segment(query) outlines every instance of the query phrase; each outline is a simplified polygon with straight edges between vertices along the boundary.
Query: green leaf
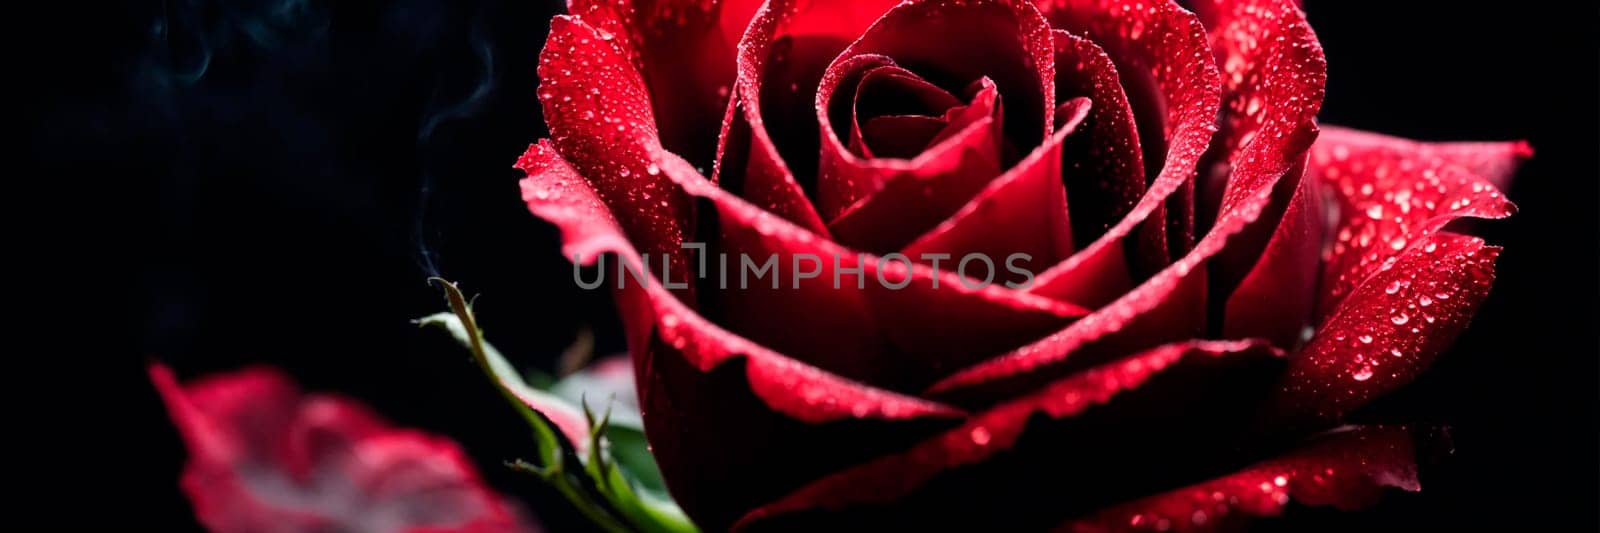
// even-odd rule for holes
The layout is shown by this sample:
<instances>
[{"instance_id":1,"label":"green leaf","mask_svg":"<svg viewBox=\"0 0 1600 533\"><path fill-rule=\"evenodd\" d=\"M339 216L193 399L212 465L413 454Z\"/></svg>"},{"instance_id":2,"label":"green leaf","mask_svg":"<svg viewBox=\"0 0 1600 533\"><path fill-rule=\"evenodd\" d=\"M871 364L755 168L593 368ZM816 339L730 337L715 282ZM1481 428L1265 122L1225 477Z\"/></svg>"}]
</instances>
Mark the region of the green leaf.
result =
<instances>
[{"instance_id":1,"label":"green leaf","mask_svg":"<svg viewBox=\"0 0 1600 533\"><path fill-rule=\"evenodd\" d=\"M438 278L429 279L443 288L450 310L416 320L417 325L442 327L471 352L476 363L533 429L539 460L535 462L517 460L508 464L514 469L529 472L546 481L602 529L613 532L694 533L698 531L666 493L656 465L645 446L641 429L611 425L612 402L608 401L605 412L597 419L583 400L578 407L552 393L530 386L517 369L486 341L467 300L455 284ZM551 416L571 421L581 414L586 423L587 436L561 432ZM620 446L613 447L613 437Z\"/></svg>"}]
</instances>

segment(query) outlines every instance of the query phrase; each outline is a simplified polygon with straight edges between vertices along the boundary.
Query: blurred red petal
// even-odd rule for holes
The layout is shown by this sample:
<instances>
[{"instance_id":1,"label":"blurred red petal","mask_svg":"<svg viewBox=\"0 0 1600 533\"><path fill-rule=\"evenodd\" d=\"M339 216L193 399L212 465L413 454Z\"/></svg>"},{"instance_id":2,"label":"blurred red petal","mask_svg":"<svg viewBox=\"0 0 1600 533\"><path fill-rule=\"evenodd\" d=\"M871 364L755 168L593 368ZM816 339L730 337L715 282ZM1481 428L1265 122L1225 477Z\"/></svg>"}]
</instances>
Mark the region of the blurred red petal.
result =
<instances>
[{"instance_id":1,"label":"blurred red petal","mask_svg":"<svg viewBox=\"0 0 1600 533\"><path fill-rule=\"evenodd\" d=\"M1350 509L1370 503L1383 489L1391 487L1413 492L1421 489L1417 481L1412 436L1402 427L1367 426L1342 429L1321 437L1298 451L1256 464L1231 475L1116 506L1058 526L1057 530L1083 533L1117 531L1162 531L1185 532L1234 530L1252 516L1277 516L1291 500L1304 504Z\"/></svg>"},{"instance_id":2,"label":"blurred red petal","mask_svg":"<svg viewBox=\"0 0 1600 533\"><path fill-rule=\"evenodd\" d=\"M299 530L328 530L422 532L500 532L536 530L481 481L474 467L453 441L416 431L391 427L358 403L334 396L302 395L289 379L273 369L259 368L212 376L181 386L167 366L151 365L149 372L191 454L181 483L201 523L215 532L240 532Z\"/></svg>"}]
</instances>

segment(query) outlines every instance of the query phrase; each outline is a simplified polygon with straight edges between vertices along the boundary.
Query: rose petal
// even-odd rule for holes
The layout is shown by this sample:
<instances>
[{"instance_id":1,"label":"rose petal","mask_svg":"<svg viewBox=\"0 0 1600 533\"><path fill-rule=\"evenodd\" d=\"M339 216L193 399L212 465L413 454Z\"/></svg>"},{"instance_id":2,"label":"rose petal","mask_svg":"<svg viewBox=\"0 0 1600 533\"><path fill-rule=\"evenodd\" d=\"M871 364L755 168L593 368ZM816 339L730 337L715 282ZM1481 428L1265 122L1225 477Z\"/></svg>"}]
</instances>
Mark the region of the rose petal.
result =
<instances>
[{"instance_id":1,"label":"rose petal","mask_svg":"<svg viewBox=\"0 0 1600 533\"><path fill-rule=\"evenodd\" d=\"M1025 390L1078 368L1099 363L1107 357L1192 335L1196 328L1204 327L1204 270L1206 261L1224 250L1232 238L1258 219L1270 202L1277 182L1299 162L1317 134L1313 119L1320 106L1325 70L1319 48L1294 47L1295 52L1273 60L1244 64L1253 69L1242 75L1260 79L1260 94L1275 103L1264 114L1256 133L1238 149L1241 153L1233 158L1232 175L1220 204L1218 220L1190 252L1136 288L1087 317L1042 340L984 362L945 378L929 389L929 393L944 393L965 388L982 388L961 393L970 401L985 402L1001 390ZM1191 170L1171 171L1180 158L1191 166L1199 152L1187 151L1169 158L1163 172L1139 206L1152 209L1165 180L1188 179ZM1062 265L1082 264L1078 257L1096 258L1094 248L1105 244L1105 237L1081 252ZM1107 235L1124 234L1141 209L1137 209ZM1130 21L1109 27L1123 28L1131 35ZM1155 34L1169 40L1173 32L1161 31ZM1075 362L1067 361L1072 353L1082 351ZM1048 272L1041 276L1040 285L1047 283Z\"/></svg>"},{"instance_id":2,"label":"rose petal","mask_svg":"<svg viewBox=\"0 0 1600 533\"><path fill-rule=\"evenodd\" d=\"M1505 191L1509 189L1513 177L1521 163L1534 155L1534 149L1525 141L1491 142L1447 142L1419 143L1425 152L1456 165L1486 180L1496 188Z\"/></svg>"},{"instance_id":3,"label":"rose petal","mask_svg":"<svg viewBox=\"0 0 1600 533\"><path fill-rule=\"evenodd\" d=\"M1049 27L1030 3L1005 0L954 2L943 0L918 0L901 4L888 12L844 51L826 71L817 94L817 113L822 135L818 180L818 203L825 220L847 214L862 201L889 187L891 196L869 200L870 214L853 217L842 230L841 243L857 244L842 237L857 234L873 245L863 249L880 253L895 250L957 210L1007 163L999 157L1003 139L1029 146L1041 142L1052 126L1054 76ZM984 135L968 141L982 155L971 155L963 150L945 150L938 157L930 153L915 160L861 160L845 148L843 120L835 121L834 89L854 85L855 75L878 57L925 70L948 86L960 87L982 79L992 79L996 93L1005 95L1004 117L997 117L991 126L1005 135ZM971 110L978 118L987 115L985 106ZM978 156L979 165L966 158Z\"/></svg>"},{"instance_id":4,"label":"rose petal","mask_svg":"<svg viewBox=\"0 0 1600 533\"><path fill-rule=\"evenodd\" d=\"M1027 395L1003 403L909 449L822 477L744 516L739 527L768 526L772 520L786 528L806 529L791 522L815 519L848 520L856 524L894 523L914 529L925 523L954 528L969 524L1005 529L1026 528L1029 523L1051 523L1072 509L1138 486L1133 480L1146 476L1163 477L1173 474L1167 467L1194 468L1185 464L1192 454L1221 444L1183 431L1224 432L1220 426L1206 427L1195 423L1217 421L1219 415L1230 418L1223 406L1265 391L1282 360L1262 343L1192 341L1161 346L1056 382ZM1072 483L1041 492L1036 484L1015 482L1028 476L1016 471L1072 473ZM1184 435L1187 448L1152 457L1130 451L1165 448L1158 436L1170 432ZM1108 432L1101 424L1125 426L1133 420L1142 421L1137 427ZM984 495L974 497L973 486L984 486Z\"/></svg>"},{"instance_id":5,"label":"rose petal","mask_svg":"<svg viewBox=\"0 0 1600 533\"><path fill-rule=\"evenodd\" d=\"M1412 492L1419 490L1411 434L1403 427L1365 426L1343 429L1324 436L1300 450L1250 466L1234 474L1116 506L1058 526L1057 530L1083 533L1132 530L1185 532L1233 530L1244 524L1249 516L1277 516L1292 499L1306 505L1330 505L1344 510L1359 507L1375 499L1384 488L1393 487Z\"/></svg>"},{"instance_id":6,"label":"rose petal","mask_svg":"<svg viewBox=\"0 0 1600 533\"><path fill-rule=\"evenodd\" d=\"M595 29L603 39L615 42L637 68L648 89L663 147L701 165L710 164L717 139L713 136L732 95L736 46L761 2L757 0L719 0L703 1L661 0L645 2L634 0L570 0L568 8L570 13Z\"/></svg>"},{"instance_id":7,"label":"rose petal","mask_svg":"<svg viewBox=\"0 0 1600 533\"><path fill-rule=\"evenodd\" d=\"M820 235L829 235L828 230L806 192L789 171L776 152L758 149L752 143L756 142L750 123L740 118L743 104L737 102L729 109L725 119L717 163L713 170L712 180L753 204L761 206L772 213Z\"/></svg>"},{"instance_id":8,"label":"rose petal","mask_svg":"<svg viewBox=\"0 0 1600 533\"><path fill-rule=\"evenodd\" d=\"M1074 242L1091 242L1131 211L1145 192L1144 169L1133 115L1114 65L1102 49L1091 41L1062 30L1054 30L1057 102L1064 102L1076 97L1088 97L1094 104L1080 132L1064 140L1062 150L1063 178L1071 206ZM1143 243L1157 238L1159 226L1145 225L1136 238ZM1141 263L1159 267L1153 259Z\"/></svg>"},{"instance_id":9,"label":"rose petal","mask_svg":"<svg viewBox=\"0 0 1600 533\"><path fill-rule=\"evenodd\" d=\"M181 386L169 368L155 363L148 371L191 453L181 484L202 524L213 531L230 532L292 530L430 531L497 532L534 530L484 484L464 454L452 441L411 430L392 428L357 402L330 396L302 396L290 379L271 369L259 368L213 376Z\"/></svg>"},{"instance_id":10,"label":"rose petal","mask_svg":"<svg viewBox=\"0 0 1600 533\"><path fill-rule=\"evenodd\" d=\"M990 259L990 276L1009 283L1025 283L1047 267L1071 255L1073 243L1068 203L1062 177L1060 149L1065 138L1075 131L1088 114L1091 104L1087 98L1080 97L1062 104L1056 113L1060 118L1059 127L1033 153L991 182L956 213L905 247L905 253L919 257L925 254L948 254L961 260L976 255Z\"/></svg>"},{"instance_id":11,"label":"rose petal","mask_svg":"<svg viewBox=\"0 0 1600 533\"><path fill-rule=\"evenodd\" d=\"M618 217L618 221L630 241L651 256L672 258L671 271L687 273L685 254L680 247L690 225L690 203L670 182L650 168L650 152L661 149L648 94L641 77L624 52L589 25L572 17L558 16L552 19L550 32L539 59L540 97L555 149L583 176Z\"/></svg>"},{"instance_id":12,"label":"rose petal","mask_svg":"<svg viewBox=\"0 0 1600 533\"><path fill-rule=\"evenodd\" d=\"M948 127L948 123L941 118L918 115L888 115L869 118L860 128L853 129L849 149L864 157L911 158L922 152Z\"/></svg>"},{"instance_id":13,"label":"rose petal","mask_svg":"<svg viewBox=\"0 0 1600 533\"><path fill-rule=\"evenodd\" d=\"M1222 256L1224 262L1231 260L1236 264L1255 264L1239 281L1229 280L1223 272L1212 271L1212 292L1222 292L1224 287L1234 287L1225 299L1215 300L1223 303L1221 328L1224 338L1266 338L1283 349L1292 349L1300 344L1302 334L1310 322L1314 308L1324 226L1320 188L1304 175L1304 165L1299 165L1278 185L1280 191L1287 187L1293 192L1280 213L1268 212L1262 221L1278 220L1264 247L1247 244L1225 250ZM1268 228L1263 223L1246 229L1246 241L1252 240L1251 232ZM1239 257L1254 250L1261 250L1258 257L1246 260ZM1275 197L1273 205L1280 204Z\"/></svg>"},{"instance_id":14,"label":"rose petal","mask_svg":"<svg viewBox=\"0 0 1600 533\"><path fill-rule=\"evenodd\" d=\"M1148 2L1137 0L1075 0L1040 4L1053 26L1083 37L1101 46L1116 66L1137 124L1147 175L1156 176L1137 205L1124 218L1070 258L1041 274L1030 292L1095 308L1126 292L1127 285L1117 287L1119 279L1138 279L1162 264L1134 264L1131 275L1123 265L1123 239L1144 223L1157 228L1144 230L1160 234L1140 234L1165 240L1165 204L1195 173L1195 164L1210 142L1220 97L1218 73L1210 59L1203 28L1195 17L1169 2ZM1151 250L1141 241L1133 258L1146 263L1153 259L1165 262L1165 250Z\"/></svg>"},{"instance_id":15,"label":"rose petal","mask_svg":"<svg viewBox=\"0 0 1600 533\"><path fill-rule=\"evenodd\" d=\"M757 291L724 291L720 294L759 305L755 307L728 306L724 301L722 317L735 331L764 345L850 378L863 378L877 373L874 369L893 368L893 362L907 362L920 369L922 378L913 373L905 374L925 382L930 373L942 373L966 361L931 357L876 360L849 356L854 351L833 349L857 346L859 350L882 351L873 340L871 328L882 327L882 335L893 341L908 339L911 344L934 342L903 333L948 324L961 317L977 317L981 322L1005 326L987 335L950 327L944 337L963 341L937 347L966 357L1004 349L1062 324L1068 318L1082 315L1082 310L1068 305L1023 295L997 287L968 290L960 287L954 274L933 275L924 267L914 271L913 289L901 291L877 290L878 297L868 303L896 311L913 306L915 313L896 312L880 327L867 320L853 320L862 313L851 313L850 297L829 295L818 300L815 290L790 290L779 293L789 299L750 299ZM792 255L794 241L772 240L753 228L757 218L770 217L761 210L727 194L686 166L674 173L688 175L693 184L677 183L682 188L699 187L716 191L711 197L723 216L722 228L755 237L755 241L725 241L724 251L737 260L741 251L758 251L761 246L776 245ZM641 165L645 176L669 176L663 166L682 161L661 151L653 142L650 129L643 126L626 139L634 149L655 150L659 159ZM618 91L605 100L603 110L634 111L645 106L637 83L618 83ZM577 21L555 21L552 42L563 44L579 31L564 28L587 29ZM668 251L650 255L672 257L669 272L689 272L683 253ZM610 77L607 82L627 81L629 73L622 66L600 72ZM854 255L835 246L816 257L855 259ZM827 306L810 305L798 307L783 305L794 298L814 302L834 302ZM625 315L641 315L638 302L621 306ZM591 81L575 79L557 83L568 90ZM644 330L629 329L630 340L644 341ZM760 330L773 324L786 324L782 331ZM963 313L939 312L948 307L963 309ZM740 216L728 220L730 204ZM785 344L784 339L801 340L805 344ZM977 346L991 351L970 351L963 348ZM640 196L640 191L621 191L625 195ZM816 348L819 342L829 343L806 352L796 348ZM930 287L937 278L945 288ZM558 53L557 60L575 59ZM613 210L617 214L627 218L629 212ZM870 264L866 276L877 273ZM626 303L634 296L618 296ZM962 302L960 306L946 305L951 301ZM606 198L598 182L595 189ZM765 255L749 255L759 261ZM854 343L860 339L874 344ZM811 235L801 230L795 235ZM590 44L604 42L593 38ZM822 280L831 281L825 272ZM593 65L596 61L586 58Z\"/></svg>"},{"instance_id":16,"label":"rose petal","mask_svg":"<svg viewBox=\"0 0 1600 533\"><path fill-rule=\"evenodd\" d=\"M1293 358L1271 410L1271 419L1292 423L1335 420L1358 407L1413 380L1442 353L1469 322L1489 290L1499 248L1486 246L1481 239L1445 232L1421 235L1402 253L1384 262L1340 303L1309 343Z\"/></svg>"},{"instance_id":17,"label":"rose petal","mask_svg":"<svg viewBox=\"0 0 1600 533\"><path fill-rule=\"evenodd\" d=\"M876 390L821 372L719 328L688 308L648 273L643 281L630 283L627 276L616 280L620 291L643 290L657 336L682 352L692 365L705 372L733 357L749 359L749 377L753 388L771 407L797 419L816 422L853 417L913 418L918 416L951 415L953 411L933 403ZM596 263L602 253L618 253L634 272L644 272L637 266L644 261L622 234L608 208L593 189L546 143L539 143L524 156L528 176L522 182L523 199L532 213L558 226L563 232L564 252L582 264ZM795 384L795 378L806 383L805 390L775 384ZM843 404L821 403L816 399L827 395ZM624 310L624 318L638 316ZM627 298L624 303L638 303Z\"/></svg>"},{"instance_id":18,"label":"rose petal","mask_svg":"<svg viewBox=\"0 0 1600 533\"><path fill-rule=\"evenodd\" d=\"M1386 262L1425 235L1460 217L1502 218L1515 212L1515 206L1488 180L1440 155L1424 143L1342 128L1329 128L1327 135L1312 148L1309 170L1324 186L1326 196L1332 199L1338 214L1332 233L1335 237L1323 253L1325 264L1318 308L1319 318L1334 309L1348 293ZM1501 153L1510 156L1519 153L1513 149ZM1483 163L1480 168L1494 167Z\"/></svg>"},{"instance_id":19,"label":"rose petal","mask_svg":"<svg viewBox=\"0 0 1600 533\"><path fill-rule=\"evenodd\" d=\"M852 154L864 158L878 157L866 143L865 126L880 120L880 125L873 130L878 134L871 136L880 143L890 143L899 147L892 156L886 152L882 157L912 159L929 145L934 136L949 123L944 119L945 110L963 106L962 102L949 92L902 68L892 64L875 68L864 74L855 86L853 99L850 103L850 133L848 145ZM899 132L887 129L881 124L881 119L892 119L897 117L925 119L940 126L923 135L920 131L912 138L920 138L921 142L909 141L892 135ZM994 94L989 97L991 105Z\"/></svg>"},{"instance_id":20,"label":"rose petal","mask_svg":"<svg viewBox=\"0 0 1600 533\"><path fill-rule=\"evenodd\" d=\"M823 216L831 217L829 227L840 244L875 253L895 252L921 232L948 216L999 173L1001 162L997 89L985 79L972 104L954 112L971 112L975 117L959 117L964 124L959 131L909 160L884 158L864 159L854 156L832 132L832 119L819 113L825 132L819 180L819 193ZM873 73L896 67L888 57L864 54L834 65L819 90L818 108L830 107L829 96L845 84L860 85Z\"/></svg>"},{"instance_id":21,"label":"rose petal","mask_svg":"<svg viewBox=\"0 0 1600 533\"><path fill-rule=\"evenodd\" d=\"M646 431L665 477L684 509L703 527L714 528L732 521L744 509L793 487L812 473L843 467L913 441L945 426L962 413L949 407L855 382L798 361L718 327L683 304L648 274L644 280L619 280L618 299L635 358ZM643 260L623 237L599 196L552 150L534 148L525 160L533 162L523 183L524 199L533 213L561 227L567 253L585 263L595 263L602 253L636 265ZM691 172L686 162L663 153L663 173Z\"/></svg>"},{"instance_id":22,"label":"rose petal","mask_svg":"<svg viewBox=\"0 0 1600 533\"><path fill-rule=\"evenodd\" d=\"M814 187L818 149L818 127L811 107L818 83L826 66L869 25L899 0L773 0L761 6L738 45L736 81L737 109L730 111L724 123L724 138L714 176L753 204L769 208L778 215L816 234L827 235L820 218L806 196L807 187ZM804 185L795 176L806 176Z\"/></svg>"},{"instance_id":23,"label":"rose petal","mask_svg":"<svg viewBox=\"0 0 1600 533\"><path fill-rule=\"evenodd\" d=\"M1199 10L1211 36L1213 50L1222 69L1225 99L1221 131L1208 157L1212 175L1222 178L1202 182L1202 227L1209 227L1219 209L1231 209L1242 190L1253 185L1238 180L1247 174L1229 172L1242 158L1257 155L1243 148L1262 136L1274 137L1286 134L1285 128L1310 123L1324 92L1325 64L1320 45L1298 6L1288 0L1240 0ZM1317 246L1323 234L1320 203L1312 182L1303 179L1303 158L1297 154L1290 157L1297 165L1287 178L1280 181L1260 217L1234 237L1208 270L1213 316L1222 316L1225 335L1270 338L1281 347L1292 348L1309 321L1316 280L1309 274L1317 269Z\"/></svg>"},{"instance_id":24,"label":"rose petal","mask_svg":"<svg viewBox=\"0 0 1600 533\"><path fill-rule=\"evenodd\" d=\"M727 258L727 290L716 291L719 321L740 334L770 348L842 376L894 390L917 391L934 378L986 355L1022 344L1085 313L1084 309L994 285L958 277L948 260L944 265L911 264L910 258L885 258L843 248L748 204L700 176L679 159L664 153L658 165L691 195L709 199L720 231L716 255ZM770 258L778 272L748 280L744 274ZM816 273L816 278L799 278L799 272Z\"/></svg>"}]
</instances>

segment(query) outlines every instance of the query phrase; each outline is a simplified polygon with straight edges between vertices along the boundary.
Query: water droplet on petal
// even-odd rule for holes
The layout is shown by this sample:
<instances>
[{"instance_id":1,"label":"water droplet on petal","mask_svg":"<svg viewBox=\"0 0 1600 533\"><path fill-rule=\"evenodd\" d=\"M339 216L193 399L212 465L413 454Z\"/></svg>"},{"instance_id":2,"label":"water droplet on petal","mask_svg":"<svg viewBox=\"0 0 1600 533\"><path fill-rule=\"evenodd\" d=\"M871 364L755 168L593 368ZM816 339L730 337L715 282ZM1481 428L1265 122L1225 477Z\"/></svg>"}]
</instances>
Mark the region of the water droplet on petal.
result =
<instances>
[{"instance_id":1,"label":"water droplet on petal","mask_svg":"<svg viewBox=\"0 0 1600 533\"><path fill-rule=\"evenodd\" d=\"M973 443L979 446L987 446L990 442L992 437L989 431L984 427L980 426L972 429L969 436Z\"/></svg>"}]
</instances>

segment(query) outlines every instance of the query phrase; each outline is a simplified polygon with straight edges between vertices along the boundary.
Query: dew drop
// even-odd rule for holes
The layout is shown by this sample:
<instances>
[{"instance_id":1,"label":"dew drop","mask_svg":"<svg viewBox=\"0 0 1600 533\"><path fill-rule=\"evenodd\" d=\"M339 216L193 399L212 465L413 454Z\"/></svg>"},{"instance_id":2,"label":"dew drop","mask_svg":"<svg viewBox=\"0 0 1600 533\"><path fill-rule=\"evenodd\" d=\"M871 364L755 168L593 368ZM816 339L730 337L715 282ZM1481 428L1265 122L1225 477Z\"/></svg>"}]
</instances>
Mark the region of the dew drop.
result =
<instances>
[{"instance_id":1,"label":"dew drop","mask_svg":"<svg viewBox=\"0 0 1600 533\"><path fill-rule=\"evenodd\" d=\"M1361 382L1370 379L1373 375L1373 369L1369 366L1362 366L1353 373L1351 377L1356 381Z\"/></svg>"},{"instance_id":2,"label":"dew drop","mask_svg":"<svg viewBox=\"0 0 1600 533\"><path fill-rule=\"evenodd\" d=\"M1405 313L1401 312L1391 317L1391 322L1396 325L1403 325L1407 323L1410 317Z\"/></svg>"},{"instance_id":3,"label":"dew drop","mask_svg":"<svg viewBox=\"0 0 1600 533\"><path fill-rule=\"evenodd\" d=\"M991 442L992 436L987 428L980 426L971 430L969 436L973 443L979 446L986 446Z\"/></svg>"}]
</instances>

